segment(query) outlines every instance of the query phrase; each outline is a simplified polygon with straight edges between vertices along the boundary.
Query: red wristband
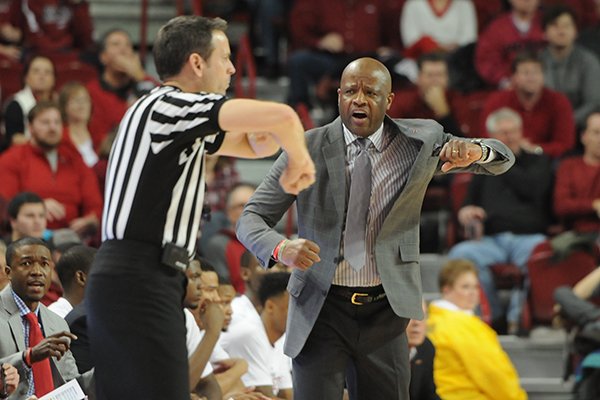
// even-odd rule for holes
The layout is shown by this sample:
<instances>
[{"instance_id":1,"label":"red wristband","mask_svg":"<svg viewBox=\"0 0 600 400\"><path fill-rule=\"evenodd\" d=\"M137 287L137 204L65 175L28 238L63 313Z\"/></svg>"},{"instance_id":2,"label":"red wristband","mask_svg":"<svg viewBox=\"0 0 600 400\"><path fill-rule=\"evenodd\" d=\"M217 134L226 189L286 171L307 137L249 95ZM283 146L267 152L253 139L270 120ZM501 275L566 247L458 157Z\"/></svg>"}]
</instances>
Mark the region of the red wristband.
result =
<instances>
[{"instance_id":1,"label":"red wristband","mask_svg":"<svg viewBox=\"0 0 600 400\"><path fill-rule=\"evenodd\" d=\"M279 257L279 251L282 245L286 240L285 238L284 240L280 241L275 248L273 252L273 258L277 261L279 261L278 255Z\"/></svg>"}]
</instances>

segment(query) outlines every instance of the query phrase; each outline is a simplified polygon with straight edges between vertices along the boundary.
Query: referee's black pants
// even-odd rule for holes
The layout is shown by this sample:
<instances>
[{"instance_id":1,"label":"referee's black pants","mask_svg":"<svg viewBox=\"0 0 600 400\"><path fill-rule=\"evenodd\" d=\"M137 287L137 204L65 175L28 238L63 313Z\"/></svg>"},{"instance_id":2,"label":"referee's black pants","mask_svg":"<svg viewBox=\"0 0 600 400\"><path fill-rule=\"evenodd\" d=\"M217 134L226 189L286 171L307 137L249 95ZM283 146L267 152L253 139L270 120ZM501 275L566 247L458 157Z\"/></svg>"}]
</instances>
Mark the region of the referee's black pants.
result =
<instances>
[{"instance_id":1,"label":"referee's black pants","mask_svg":"<svg viewBox=\"0 0 600 400\"><path fill-rule=\"evenodd\" d=\"M95 372L97 400L145 399L189 400L188 360L186 346L186 330L182 303L185 293L186 279L184 273L160 264L161 248L150 244L127 240L114 240L103 243L95 258L86 288L86 302L91 353L96 367Z\"/></svg>"}]
</instances>

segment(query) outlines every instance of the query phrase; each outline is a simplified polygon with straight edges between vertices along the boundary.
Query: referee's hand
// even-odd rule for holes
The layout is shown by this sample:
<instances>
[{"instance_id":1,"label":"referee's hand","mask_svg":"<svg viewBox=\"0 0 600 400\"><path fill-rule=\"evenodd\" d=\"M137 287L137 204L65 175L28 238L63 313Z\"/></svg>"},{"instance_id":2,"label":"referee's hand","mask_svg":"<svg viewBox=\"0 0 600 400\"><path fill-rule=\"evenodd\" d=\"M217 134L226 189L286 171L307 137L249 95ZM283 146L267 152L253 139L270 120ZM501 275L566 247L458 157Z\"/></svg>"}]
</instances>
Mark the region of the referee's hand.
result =
<instances>
[{"instance_id":1,"label":"referee's hand","mask_svg":"<svg viewBox=\"0 0 600 400\"><path fill-rule=\"evenodd\" d=\"M311 186L315 181L315 167L313 162L307 152L306 155L300 160L294 160L290 159L286 168L283 172L279 180L282 187L285 192L296 195L305 189Z\"/></svg>"}]
</instances>

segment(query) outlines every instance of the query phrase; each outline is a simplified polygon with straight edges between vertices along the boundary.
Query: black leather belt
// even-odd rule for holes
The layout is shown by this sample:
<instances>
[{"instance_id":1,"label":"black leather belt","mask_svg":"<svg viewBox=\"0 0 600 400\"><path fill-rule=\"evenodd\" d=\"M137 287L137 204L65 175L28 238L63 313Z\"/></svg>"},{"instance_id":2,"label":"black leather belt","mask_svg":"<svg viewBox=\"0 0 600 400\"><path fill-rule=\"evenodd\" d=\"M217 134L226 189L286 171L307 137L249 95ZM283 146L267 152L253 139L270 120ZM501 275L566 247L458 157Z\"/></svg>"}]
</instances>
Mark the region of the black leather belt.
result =
<instances>
[{"instance_id":1,"label":"black leather belt","mask_svg":"<svg viewBox=\"0 0 600 400\"><path fill-rule=\"evenodd\" d=\"M342 299L350 301L353 305L362 305L378 301L384 299L386 296L382 285L371 287L352 287L333 285L329 289L329 294Z\"/></svg>"}]
</instances>

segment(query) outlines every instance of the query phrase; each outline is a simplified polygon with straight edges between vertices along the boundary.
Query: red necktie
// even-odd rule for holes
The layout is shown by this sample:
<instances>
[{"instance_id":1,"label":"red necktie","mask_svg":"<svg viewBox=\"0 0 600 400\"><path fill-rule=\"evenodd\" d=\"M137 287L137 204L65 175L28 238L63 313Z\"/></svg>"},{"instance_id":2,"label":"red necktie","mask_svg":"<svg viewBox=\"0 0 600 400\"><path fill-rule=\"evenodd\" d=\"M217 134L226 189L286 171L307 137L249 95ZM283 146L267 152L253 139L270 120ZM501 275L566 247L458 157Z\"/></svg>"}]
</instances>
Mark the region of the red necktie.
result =
<instances>
[{"instance_id":1,"label":"red necktie","mask_svg":"<svg viewBox=\"0 0 600 400\"><path fill-rule=\"evenodd\" d=\"M49 358L44 358L46 359L36 362L32 362L33 377L35 386L35 393L38 398L52 391L54 388ZM30 327L29 336L29 347L33 348L37 344L44 339L44 337L39 326L38 319L34 313L31 312L25 315L26 318L29 322Z\"/></svg>"}]
</instances>

